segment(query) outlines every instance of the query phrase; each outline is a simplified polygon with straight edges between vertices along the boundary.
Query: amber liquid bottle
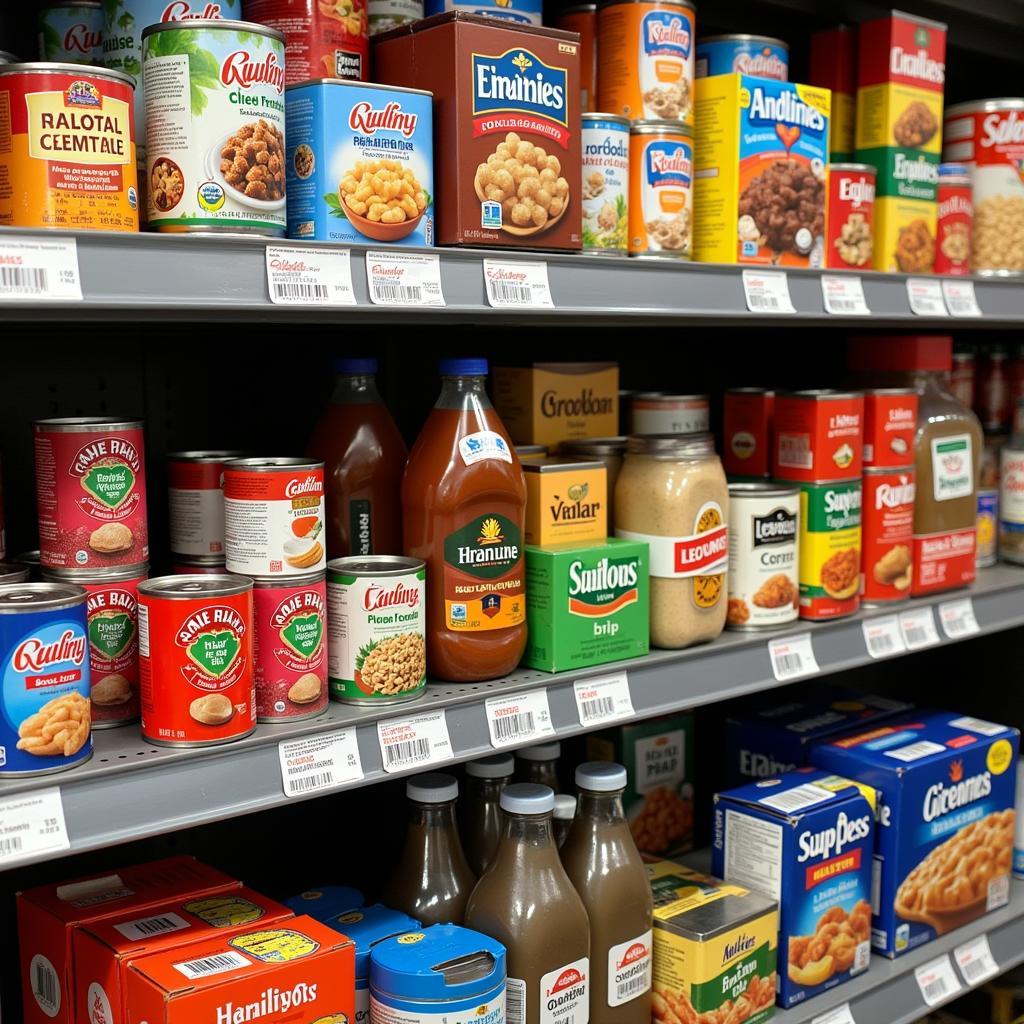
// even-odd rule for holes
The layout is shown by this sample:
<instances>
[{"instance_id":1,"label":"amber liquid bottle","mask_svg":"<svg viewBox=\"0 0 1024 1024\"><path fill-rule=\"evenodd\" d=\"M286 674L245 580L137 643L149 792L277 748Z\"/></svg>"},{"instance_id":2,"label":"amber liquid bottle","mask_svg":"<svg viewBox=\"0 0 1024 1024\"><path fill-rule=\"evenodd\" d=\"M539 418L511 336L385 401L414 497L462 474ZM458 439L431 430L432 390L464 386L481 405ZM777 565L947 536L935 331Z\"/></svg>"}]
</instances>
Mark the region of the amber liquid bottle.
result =
<instances>
[{"instance_id":1,"label":"amber liquid bottle","mask_svg":"<svg viewBox=\"0 0 1024 1024\"><path fill-rule=\"evenodd\" d=\"M559 793L558 768L558 761L561 751L561 745L557 740L516 750L516 781L533 783L548 786L557 794Z\"/></svg>"},{"instance_id":2,"label":"amber liquid bottle","mask_svg":"<svg viewBox=\"0 0 1024 1024\"><path fill-rule=\"evenodd\" d=\"M511 754L501 754L469 762L465 766L465 775L458 813L462 843L469 865L476 875L482 875L492 860L501 837L503 824L500 803L501 792L512 780L514 760Z\"/></svg>"}]
</instances>

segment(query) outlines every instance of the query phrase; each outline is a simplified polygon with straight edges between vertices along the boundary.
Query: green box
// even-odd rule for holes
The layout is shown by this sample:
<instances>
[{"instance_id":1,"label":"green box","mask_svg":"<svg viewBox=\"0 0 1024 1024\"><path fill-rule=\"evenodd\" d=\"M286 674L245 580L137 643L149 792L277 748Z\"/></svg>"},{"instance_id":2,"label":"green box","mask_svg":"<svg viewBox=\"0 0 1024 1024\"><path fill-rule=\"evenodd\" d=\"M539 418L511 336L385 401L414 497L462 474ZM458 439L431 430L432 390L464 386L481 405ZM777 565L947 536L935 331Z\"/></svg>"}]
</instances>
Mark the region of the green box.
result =
<instances>
[{"instance_id":1,"label":"green box","mask_svg":"<svg viewBox=\"0 0 1024 1024\"><path fill-rule=\"evenodd\" d=\"M933 201L937 200L940 156L936 153L929 153L916 149L884 147L857 150L855 156L857 162L869 164L876 168L876 198L895 197Z\"/></svg>"},{"instance_id":2,"label":"green box","mask_svg":"<svg viewBox=\"0 0 1024 1024\"><path fill-rule=\"evenodd\" d=\"M610 539L591 545L525 546L527 594L528 641L522 664L551 672L576 669L646 655L649 649L649 559L647 543Z\"/></svg>"}]
</instances>

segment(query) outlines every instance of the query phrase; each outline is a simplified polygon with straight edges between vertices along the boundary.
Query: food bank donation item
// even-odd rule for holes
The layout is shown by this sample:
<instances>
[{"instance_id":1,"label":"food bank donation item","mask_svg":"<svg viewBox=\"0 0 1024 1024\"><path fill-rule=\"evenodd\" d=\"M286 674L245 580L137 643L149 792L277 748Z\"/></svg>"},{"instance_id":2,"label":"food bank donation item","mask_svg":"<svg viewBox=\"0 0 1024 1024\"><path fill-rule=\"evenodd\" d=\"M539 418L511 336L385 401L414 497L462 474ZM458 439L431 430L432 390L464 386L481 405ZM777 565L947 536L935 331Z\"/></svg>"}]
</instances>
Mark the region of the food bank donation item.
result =
<instances>
[{"instance_id":1,"label":"food bank donation item","mask_svg":"<svg viewBox=\"0 0 1024 1024\"><path fill-rule=\"evenodd\" d=\"M469 865L477 876L481 876L493 859L503 828L503 817L500 807L500 793L512 780L515 760L511 754L499 754L467 763L458 814L462 843Z\"/></svg>"},{"instance_id":2,"label":"food bank donation item","mask_svg":"<svg viewBox=\"0 0 1024 1024\"><path fill-rule=\"evenodd\" d=\"M584 113L582 117L583 205L583 249L588 252L622 256L627 250L628 215L630 174L630 121L625 117L604 113Z\"/></svg>"},{"instance_id":3,"label":"food bank donation item","mask_svg":"<svg viewBox=\"0 0 1024 1024\"><path fill-rule=\"evenodd\" d=\"M960 163L944 163L939 165L938 208L935 273L953 276L968 276L971 272L971 257L973 226L973 189L968 165Z\"/></svg>"},{"instance_id":4,"label":"food bank donation item","mask_svg":"<svg viewBox=\"0 0 1024 1024\"><path fill-rule=\"evenodd\" d=\"M708 77L722 74L739 73L754 77L766 78L784 82L788 80L789 47L783 40L772 37L742 34L701 37L697 42L696 77Z\"/></svg>"},{"instance_id":5,"label":"food bank donation item","mask_svg":"<svg viewBox=\"0 0 1024 1024\"><path fill-rule=\"evenodd\" d=\"M527 489L527 510L524 538L528 544L545 546L572 543L579 545L602 540L607 536L607 474L604 464L598 461L573 460L555 457L542 460L533 460L523 465Z\"/></svg>"},{"instance_id":6,"label":"food bank donation item","mask_svg":"<svg viewBox=\"0 0 1024 1024\"><path fill-rule=\"evenodd\" d=\"M689 260L692 254L693 210L693 139L691 129L672 121L645 120L632 122L630 129L630 185L628 246L631 256L656 255Z\"/></svg>"},{"instance_id":7,"label":"food bank donation item","mask_svg":"<svg viewBox=\"0 0 1024 1024\"><path fill-rule=\"evenodd\" d=\"M168 481L170 548L172 553L199 564L223 565L224 560L224 517L223 472L225 463L243 456L242 451L191 451L168 454Z\"/></svg>"}]
</instances>

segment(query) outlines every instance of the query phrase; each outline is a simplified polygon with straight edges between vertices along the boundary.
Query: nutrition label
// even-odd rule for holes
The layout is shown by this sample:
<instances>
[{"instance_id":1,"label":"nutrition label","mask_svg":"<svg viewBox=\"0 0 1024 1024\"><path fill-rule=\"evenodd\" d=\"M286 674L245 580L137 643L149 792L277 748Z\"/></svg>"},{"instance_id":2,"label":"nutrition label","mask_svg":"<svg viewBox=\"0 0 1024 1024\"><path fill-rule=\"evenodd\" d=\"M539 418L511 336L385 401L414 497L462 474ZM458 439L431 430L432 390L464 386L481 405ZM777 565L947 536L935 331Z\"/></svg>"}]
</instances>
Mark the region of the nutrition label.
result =
<instances>
[{"instance_id":1,"label":"nutrition label","mask_svg":"<svg viewBox=\"0 0 1024 1024\"><path fill-rule=\"evenodd\" d=\"M781 826L726 809L725 850L725 877L732 882L772 896L776 900L781 899L781 866L783 842L783 832Z\"/></svg>"}]
</instances>

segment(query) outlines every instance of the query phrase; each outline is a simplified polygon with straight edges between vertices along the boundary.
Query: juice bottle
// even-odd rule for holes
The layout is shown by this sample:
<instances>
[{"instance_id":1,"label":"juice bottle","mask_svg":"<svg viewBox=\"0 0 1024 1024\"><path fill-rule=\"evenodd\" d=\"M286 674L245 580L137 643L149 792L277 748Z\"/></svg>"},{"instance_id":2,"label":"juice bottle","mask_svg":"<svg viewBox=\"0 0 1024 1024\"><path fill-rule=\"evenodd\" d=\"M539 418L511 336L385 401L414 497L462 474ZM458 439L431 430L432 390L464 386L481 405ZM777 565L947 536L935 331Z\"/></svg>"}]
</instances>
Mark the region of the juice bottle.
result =
<instances>
[{"instance_id":1,"label":"juice bottle","mask_svg":"<svg viewBox=\"0 0 1024 1024\"><path fill-rule=\"evenodd\" d=\"M376 388L377 359L371 358L345 358L336 360L337 379L334 392L309 441L307 453L325 461L326 517L326 540L329 559L355 555L401 554L400 486L407 453L405 442Z\"/></svg>"},{"instance_id":2,"label":"juice bottle","mask_svg":"<svg viewBox=\"0 0 1024 1024\"><path fill-rule=\"evenodd\" d=\"M513 778L514 760L511 754L500 754L469 762L465 766L465 779L459 809L460 834L467 860L475 874L481 875L492 860L502 832L502 814L500 808L500 794Z\"/></svg>"},{"instance_id":3,"label":"juice bottle","mask_svg":"<svg viewBox=\"0 0 1024 1024\"><path fill-rule=\"evenodd\" d=\"M402 483L402 510L405 554L426 560L428 674L436 678L459 682L487 680L510 673L520 661L526 642L525 574L522 537L527 491L520 463L509 438L485 391L486 359L442 359L440 370L443 380L441 393L411 452Z\"/></svg>"}]
</instances>

